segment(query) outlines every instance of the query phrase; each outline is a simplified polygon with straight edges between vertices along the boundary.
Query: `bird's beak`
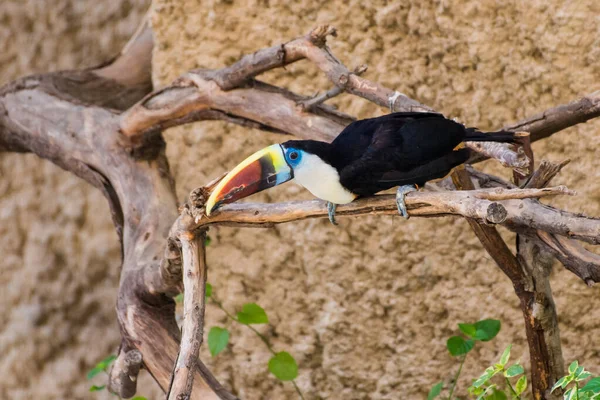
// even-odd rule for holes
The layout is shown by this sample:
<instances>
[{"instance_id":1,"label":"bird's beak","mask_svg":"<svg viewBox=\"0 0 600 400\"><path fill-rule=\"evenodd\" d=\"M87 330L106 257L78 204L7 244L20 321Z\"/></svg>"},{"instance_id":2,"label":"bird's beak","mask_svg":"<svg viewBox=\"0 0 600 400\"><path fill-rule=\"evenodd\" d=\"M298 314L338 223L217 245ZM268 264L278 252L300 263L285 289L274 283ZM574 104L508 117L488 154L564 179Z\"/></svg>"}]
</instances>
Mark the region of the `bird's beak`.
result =
<instances>
[{"instance_id":1,"label":"bird's beak","mask_svg":"<svg viewBox=\"0 0 600 400\"><path fill-rule=\"evenodd\" d=\"M255 153L242 162L226 175L213 190L206 204L206 216L210 215L212 211L224 204L230 203L253 194L288 181L293 178L293 171L285 159L283 148L278 144L274 144Z\"/></svg>"}]
</instances>

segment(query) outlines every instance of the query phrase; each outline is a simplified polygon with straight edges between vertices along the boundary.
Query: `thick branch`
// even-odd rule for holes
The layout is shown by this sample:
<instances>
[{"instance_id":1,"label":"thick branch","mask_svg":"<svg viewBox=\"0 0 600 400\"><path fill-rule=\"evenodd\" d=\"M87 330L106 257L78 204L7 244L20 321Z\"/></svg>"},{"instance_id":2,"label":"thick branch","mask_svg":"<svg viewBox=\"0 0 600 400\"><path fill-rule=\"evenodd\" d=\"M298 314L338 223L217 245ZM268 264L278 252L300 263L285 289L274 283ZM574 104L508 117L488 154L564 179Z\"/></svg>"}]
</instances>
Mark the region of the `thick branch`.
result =
<instances>
[{"instance_id":1,"label":"thick branch","mask_svg":"<svg viewBox=\"0 0 600 400\"><path fill-rule=\"evenodd\" d=\"M532 370L532 390L535 399L559 399L561 393L552 393L550 389L565 373L558 322L558 317L549 279L554 259L539 240L535 241L528 236L519 234L516 239L517 256L519 263L523 268L528 284L523 292L518 292L524 314L529 345ZM523 175L514 171L513 176L516 185L534 188L542 188L559 172L562 166L544 162L535 174L531 167L527 174ZM529 139L524 148L533 163L533 153Z\"/></svg>"},{"instance_id":2,"label":"thick branch","mask_svg":"<svg viewBox=\"0 0 600 400\"><path fill-rule=\"evenodd\" d=\"M520 301L520 305L523 313L531 361L531 385L534 398L539 400L549 398L546 393L551 386L557 373L564 372L562 364L554 366L553 362L559 363L562 359L556 314L547 276L538 274L542 271L540 264L534 262L539 253L524 254L524 250L534 251L537 247L527 245L522 248L518 247L518 260L512 253L497 231L495 227L486 226L472 219L467 219L474 232L481 242L483 246L500 268L509 278ZM472 190L474 186L467 171L462 168L453 173L453 180L458 190L467 189ZM537 269L532 276L533 268Z\"/></svg>"},{"instance_id":3,"label":"thick branch","mask_svg":"<svg viewBox=\"0 0 600 400\"><path fill-rule=\"evenodd\" d=\"M203 338L204 315L205 309L205 292L207 273L204 242L205 238L205 231L197 234L186 232L179 236L182 248L184 296L184 306L182 336L179 353L174 370L170 389L167 398L171 400L187 399L191 396L199 351Z\"/></svg>"},{"instance_id":4,"label":"thick branch","mask_svg":"<svg viewBox=\"0 0 600 400\"><path fill-rule=\"evenodd\" d=\"M129 398L135 395L137 388L137 377L142 364L142 353L135 349L124 352L126 351L121 350L111 369L109 376L109 391L123 398Z\"/></svg>"},{"instance_id":5,"label":"thick branch","mask_svg":"<svg viewBox=\"0 0 600 400\"><path fill-rule=\"evenodd\" d=\"M172 291L174 286L162 280L159 265L169 228L177 216L177 206L172 179L164 151L164 142L159 134L145 138L135 150L119 131L119 109L125 109L141 99L151 89L149 71L142 69L118 83L118 74L110 77L111 65L117 65L122 57L127 57L127 50L119 58L97 70L73 71L60 72L23 78L0 89L0 146L5 143L16 143L20 151L30 151L74 173L102 190L108 197L121 240L123 252L123 265L117 302L117 312L125 348L138 350L143 356L144 365L163 389L168 387L171 373L179 348L179 330L174 318L174 302L162 293ZM215 393L200 379L195 379L193 398L216 399ZM151 51L147 35L142 35L129 46L129 52ZM137 57L128 57L128 64L135 61ZM125 73L127 65L116 68Z\"/></svg>"}]
</instances>

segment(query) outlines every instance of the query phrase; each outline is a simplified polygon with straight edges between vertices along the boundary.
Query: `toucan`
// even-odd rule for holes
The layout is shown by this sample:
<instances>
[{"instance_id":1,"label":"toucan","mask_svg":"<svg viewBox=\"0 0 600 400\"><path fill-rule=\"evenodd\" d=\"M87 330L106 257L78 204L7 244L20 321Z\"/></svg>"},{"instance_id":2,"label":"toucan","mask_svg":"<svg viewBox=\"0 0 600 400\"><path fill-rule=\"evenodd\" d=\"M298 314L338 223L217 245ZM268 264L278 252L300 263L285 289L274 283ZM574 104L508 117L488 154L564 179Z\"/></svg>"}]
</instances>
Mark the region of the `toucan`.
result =
<instances>
[{"instance_id":1,"label":"toucan","mask_svg":"<svg viewBox=\"0 0 600 400\"><path fill-rule=\"evenodd\" d=\"M335 205L349 203L359 197L368 196L397 186L396 199L399 214L408 219L404 196L429 181L445 177L456 167L467 161L471 151L462 145L465 141L515 142L514 132L502 131L484 133L475 128L469 128L438 113L399 112L352 122L330 143L312 140L292 140L269 146L251 155L226 175L213 190L206 204L206 212L208 216L221 205L232 202L293 179L317 197L326 201L330 221L335 224Z\"/></svg>"}]
</instances>

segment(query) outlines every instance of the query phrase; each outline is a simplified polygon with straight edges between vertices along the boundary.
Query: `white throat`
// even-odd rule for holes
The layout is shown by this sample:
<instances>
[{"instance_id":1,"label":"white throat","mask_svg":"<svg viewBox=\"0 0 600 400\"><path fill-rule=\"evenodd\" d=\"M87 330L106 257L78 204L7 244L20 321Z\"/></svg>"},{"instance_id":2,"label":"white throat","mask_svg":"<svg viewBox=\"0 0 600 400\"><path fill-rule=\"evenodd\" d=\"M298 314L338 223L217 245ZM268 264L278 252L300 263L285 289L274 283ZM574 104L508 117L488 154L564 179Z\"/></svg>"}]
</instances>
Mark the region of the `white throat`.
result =
<instances>
[{"instance_id":1,"label":"white throat","mask_svg":"<svg viewBox=\"0 0 600 400\"><path fill-rule=\"evenodd\" d=\"M296 182L304 187L317 197L335 204L344 204L352 202L357 196L349 191L340 184L340 179L338 171L333 167L325 162L318 156L304 152L300 164L294 168L294 178Z\"/></svg>"}]
</instances>

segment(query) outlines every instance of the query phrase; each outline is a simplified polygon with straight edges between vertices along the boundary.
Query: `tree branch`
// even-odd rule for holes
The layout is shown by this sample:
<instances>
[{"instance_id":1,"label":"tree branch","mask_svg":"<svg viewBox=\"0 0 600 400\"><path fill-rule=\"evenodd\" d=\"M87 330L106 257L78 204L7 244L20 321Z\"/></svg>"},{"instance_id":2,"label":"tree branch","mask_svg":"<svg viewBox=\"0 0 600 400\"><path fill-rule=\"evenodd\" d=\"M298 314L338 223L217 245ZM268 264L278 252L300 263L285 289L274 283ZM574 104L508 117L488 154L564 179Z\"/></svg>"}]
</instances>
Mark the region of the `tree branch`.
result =
<instances>
[{"instance_id":1,"label":"tree branch","mask_svg":"<svg viewBox=\"0 0 600 400\"><path fill-rule=\"evenodd\" d=\"M167 398L171 400L190 399L199 352L203 339L204 316L205 310L205 293L207 273L204 242L205 238L205 231L197 233L186 232L179 235L179 241L181 242L183 263L184 309L181 345L174 369L171 383Z\"/></svg>"},{"instance_id":2,"label":"tree branch","mask_svg":"<svg viewBox=\"0 0 600 400\"><path fill-rule=\"evenodd\" d=\"M555 133L570 127L600 116L600 90L572 102L552 108L530 117L504 127L504 129L515 131L525 131L530 132L532 141L536 141L550 136Z\"/></svg>"},{"instance_id":3,"label":"tree branch","mask_svg":"<svg viewBox=\"0 0 600 400\"><path fill-rule=\"evenodd\" d=\"M122 398L129 398L135 395L137 388L137 379L142 363L142 355L139 351L134 349L125 352L121 349L116 360L114 362L109 375L109 381L108 390Z\"/></svg>"},{"instance_id":4,"label":"tree branch","mask_svg":"<svg viewBox=\"0 0 600 400\"><path fill-rule=\"evenodd\" d=\"M433 110L401 93L361 77L364 67L351 72L334 56L326 45L327 36L336 34L336 29L325 24L314 29L308 34L284 44L257 51L230 66L217 70L200 70L192 71L175 81L171 86L151 94L124 114L121 121L121 131L133 140L140 136L159 128L193 121L204 116L203 111L218 110L228 115L249 120L271 130L286 132L302 138L332 141L353 118L320 106L318 114L314 107L302 107L291 102L291 97L300 97L276 86L267 91L254 85L247 87L252 78L264 72L303 59L308 59L326 74L336 87L329 95L336 95L344 91L363 98L394 111L432 112ZM522 169L528 165L528 160L522 153L514 152L508 145L488 142L467 142L466 146L486 157L498 159L505 166Z\"/></svg>"},{"instance_id":5,"label":"tree branch","mask_svg":"<svg viewBox=\"0 0 600 400\"><path fill-rule=\"evenodd\" d=\"M524 243L521 235L516 236L519 244L518 257L514 256L495 228L491 226L486 226L472 219L467 220L484 247L500 268L509 278L519 299L524 318L531 361L531 385L534 398L539 399L551 399L549 392L557 374L564 372L556 314L548 279L541 263L537 262L539 253L533 253L539 249L528 243ZM460 169L454 172L452 176L455 184L459 190L464 189L472 190L474 186L466 170Z\"/></svg>"},{"instance_id":6,"label":"tree branch","mask_svg":"<svg viewBox=\"0 0 600 400\"><path fill-rule=\"evenodd\" d=\"M565 190L559 187L547 192L543 190L524 191L520 190L504 191L485 189L462 192L414 192L406 195L406 203L410 216L428 217L453 215L473 218L484 223L501 224L516 232L525 232L533 228L561 235L565 235L593 243L600 243L600 220L567 213L538 203L515 200L515 198L534 197L542 197L548 195L565 194ZM319 200L267 204L245 203L227 205L211 214L209 219L197 210L193 226L198 227L216 224L256 227L269 227L275 224L313 218L327 218L326 202ZM335 214L339 217L365 215L397 215L397 208L394 195L379 195L371 197L362 198L348 204L338 206ZM497 202L489 199L504 198Z\"/></svg>"},{"instance_id":7,"label":"tree branch","mask_svg":"<svg viewBox=\"0 0 600 400\"><path fill-rule=\"evenodd\" d=\"M529 344L532 369L532 387L534 398L559 399L561 393L552 393L551 388L565 373L556 308L550 284L549 277L554 259L540 240L534 240L527 236L519 234L516 239L517 257L524 270L528 285L527 290L520 293L520 298L525 317L526 329ZM531 169L524 175L514 172L514 180L517 185L533 188L543 188L562 167L544 161L536 173ZM534 158L529 139L524 148L533 164Z\"/></svg>"}]
</instances>

